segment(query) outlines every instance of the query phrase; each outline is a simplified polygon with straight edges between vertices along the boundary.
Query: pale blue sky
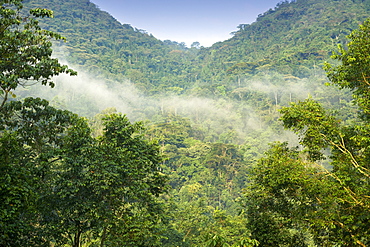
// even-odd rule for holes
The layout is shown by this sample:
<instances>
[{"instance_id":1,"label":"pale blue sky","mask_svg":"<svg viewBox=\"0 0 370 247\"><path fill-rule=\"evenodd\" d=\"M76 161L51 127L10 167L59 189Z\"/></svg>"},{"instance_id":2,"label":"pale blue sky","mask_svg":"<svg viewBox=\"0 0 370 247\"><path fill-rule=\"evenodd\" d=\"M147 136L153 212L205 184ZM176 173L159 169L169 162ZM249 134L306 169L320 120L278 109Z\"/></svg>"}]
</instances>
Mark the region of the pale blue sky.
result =
<instances>
[{"instance_id":1,"label":"pale blue sky","mask_svg":"<svg viewBox=\"0 0 370 247\"><path fill-rule=\"evenodd\" d=\"M255 21L257 16L276 6L282 0L90 0L94 3L101 9L108 12L122 23L129 24L136 28L145 30L160 40L165 40L167 39L179 42L185 42L188 46L196 41L200 42L202 46L209 46L216 42L225 40L231 38L230 33L237 30L237 25L242 24L251 23Z\"/></svg>"}]
</instances>

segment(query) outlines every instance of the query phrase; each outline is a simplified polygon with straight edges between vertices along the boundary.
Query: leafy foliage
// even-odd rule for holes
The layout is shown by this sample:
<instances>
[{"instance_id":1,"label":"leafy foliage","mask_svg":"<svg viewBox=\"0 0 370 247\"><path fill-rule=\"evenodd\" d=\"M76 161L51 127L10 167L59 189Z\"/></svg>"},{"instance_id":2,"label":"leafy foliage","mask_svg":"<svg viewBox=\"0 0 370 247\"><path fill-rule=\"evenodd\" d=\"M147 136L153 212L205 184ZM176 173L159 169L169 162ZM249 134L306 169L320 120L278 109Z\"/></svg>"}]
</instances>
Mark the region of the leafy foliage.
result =
<instances>
[{"instance_id":1,"label":"leafy foliage","mask_svg":"<svg viewBox=\"0 0 370 247\"><path fill-rule=\"evenodd\" d=\"M260 198L262 193L262 200L247 200L247 209L253 211L254 207L264 208L268 215L257 212L260 218L268 218L267 225L272 226L271 217L275 216L276 220L298 223L293 229L304 229L309 230L313 240L331 245L356 246L365 246L369 244L368 224L369 200L368 196L369 170L368 164L369 154L367 150L369 133L366 112L369 106L367 100L362 100L358 97L366 97L367 93L366 66L369 61L364 52L369 42L367 35L369 27L369 22L365 22L360 28L352 33L349 37L351 41L348 45L348 51L339 46L339 53L332 56L341 62L338 66L326 64L328 75L332 82L343 88L347 87L353 89L353 93L360 110L360 118L348 125L342 123L332 115L327 113L321 105L311 99L281 109L284 127L291 129L300 135L300 142L305 149L299 152L294 152L285 146L275 146L270 150L266 159L262 159L258 165L251 189L246 194L247 199ZM312 170L312 162L326 159L330 158L330 170L323 168ZM273 241L270 234L264 235L264 229L256 228L256 232L258 241ZM279 201L283 192L284 197L293 204L287 205ZM324 149L330 149L330 154L328 158L324 153ZM258 225L252 216L251 226ZM290 218L284 209L289 208ZM297 164L301 165L299 170L294 169ZM289 171L283 168L289 166ZM299 191L295 192L298 184ZM274 203L267 203L270 199ZM297 246L290 243L289 246ZM304 220L300 217L304 215Z\"/></svg>"},{"instance_id":2,"label":"leafy foliage","mask_svg":"<svg viewBox=\"0 0 370 247\"><path fill-rule=\"evenodd\" d=\"M348 37L350 41L346 50L343 46L339 46L339 51L332 56L334 59L338 60L342 63L337 66L333 66L328 63L327 62L325 68L328 73L328 76L332 83L342 88L348 88L353 90L353 96L355 99L361 110L363 118L368 119L369 117L370 111L369 107L370 103L368 100L369 96L369 78L370 74L369 65L370 61L368 55L370 51L369 42L368 43L369 38L370 20L366 20L358 29L353 31Z\"/></svg>"},{"instance_id":3,"label":"leafy foliage","mask_svg":"<svg viewBox=\"0 0 370 247\"><path fill-rule=\"evenodd\" d=\"M152 35L117 21L88 0L54 2L49 0L25 1L32 10L27 14L20 1L2 1L0 49L3 58L2 90L3 100L0 112L0 186L2 203L0 207L0 246L7 246L217 246L365 246L369 244L368 208L369 153L367 149L369 129L366 121L368 113L368 21L351 34L348 49L343 47L332 57L340 61L341 65L325 64L329 77L334 84L353 90L356 102L362 114L360 119L354 119L353 108L348 108L350 91L342 93L323 86L324 74L317 68L336 44L346 44L345 36L366 18L370 6L368 1L301 0L280 2L276 7L259 16L255 23L240 26L231 39L204 49L196 43L189 49L181 43L157 40ZM131 124L128 117L111 108L88 121L70 112L51 107L48 101L36 98L8 102L8 98L19 85L39 81L45 85L55 86L50 77L61 73L76 74L51 57L51 39L57 46L55 55L68 54L67 60L79 69L85 69L101 78L107 77L111 88L128 78L144 93L160 100L161 105L132 110L144 118L150 118L147 130L141 122ZM268 142L285 133L277 123L279 108L284 126L298 133L303 150L291 148L286 144L275 143L257 163ZM73 91L69 103L60 97L59 104L92 105ZM190 95L198 97L195 110L186 108L181 100L190 101ZM301 99L307 95L301 88L308 88L313 97L286 107L292 101ZM53 8L56 18L38 22L35 17L51 17L53 13L44 8ZM165 97L181 101L175 105L165 105ZM325 106L340 109L340 114L334 115ZM57 32L68 38L69 42L62 45L63 38ZM39 94L39 90L25 92Z\"/></svg>"},{"instance_id":4,"label":"leafy foliage","mask_svg":"<svg viewBox=\"0 0 370 247\"><path fill-rule=\"evenodd\" d=\"M0 109L3 107L9 95L20 85L25 85L28 80L40 81L44 85L48 84L53 87L54 83L50 79L52 76L64 73L75 75L77 73L64 65L60 65L56 58L51 58L52 51L51 46L51 39L63 40L63 37L56 33L41 29L38 21L34 18L39 17L52 17L53 12L49 10L37 8L30 10L28 16L21 16L21 9L23 8L22 1L16 0L10 1L0 1L0 53L2 58L0 62L1 77L0 78L0 93L3 98Z\"/></svg>"},{"instance_id":5,"label":"leafy foliage","mask_svg":"<svg viewBox=\"0 0 370 247\"><path fill-rule=\"evenodd\" d=\"M131 243L148 242L152 246L159 238L152 230L160 220L161 205L154 198L165 191L165 177L159 170L160 157L158 147L153 143L147 141L140 135L141 127L139 123L132 125L123 115L112 115L106 118L104 135L96 139L91 137L91 131L85 120L69 112L55 109L49 106L46 100L28 98L23 102L16 101L5 104L2 116L1 152L2 156L2 198L3 202L1 224L8 227L2 227L1 242L7 247L13 238L23 242L12 244L32 245L39 246L42 240L64 244L69 243L73 246L78 246L81 241L92 237L100 239L101 243L124 243L123 239L130 239ZM148 223L146 233L142 227L138 233L135 221L144 221ZM153 234L153 240L149 241L149 234ZM12 143L17 144L9 148Z\"/></svg>"}]
</instances>

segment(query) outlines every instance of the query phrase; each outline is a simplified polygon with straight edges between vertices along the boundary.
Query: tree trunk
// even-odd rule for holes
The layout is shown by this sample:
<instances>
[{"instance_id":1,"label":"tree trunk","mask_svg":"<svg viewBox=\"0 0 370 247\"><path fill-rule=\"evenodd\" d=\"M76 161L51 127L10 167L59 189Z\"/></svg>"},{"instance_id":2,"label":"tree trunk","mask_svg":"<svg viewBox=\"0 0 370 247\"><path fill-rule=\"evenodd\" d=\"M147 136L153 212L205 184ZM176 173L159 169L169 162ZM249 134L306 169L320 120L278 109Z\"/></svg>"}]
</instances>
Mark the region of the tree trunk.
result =
<instances>
[{"instance_id":1,"label":"tree trunk","mask_svg":"<svg viewBox=\"0 0 370 247\"><path fill-rule=\"evenodd\" d=\"M100 246L100 247L104 247L104 245L106 237L107 231L107 227L104 227L101 239Z\"/></svg>"},{"instance_id":2,"label":"tree trunk","mask_svg":"<svg viewBox=\"0 0 370 247\"><path fill-rule=\"evenodd\" d=\"M72 247L80 247L80 240L81 232L79 229L75 235L74 240L74 241L72 245Z\"/></svg>"}]
</instances>

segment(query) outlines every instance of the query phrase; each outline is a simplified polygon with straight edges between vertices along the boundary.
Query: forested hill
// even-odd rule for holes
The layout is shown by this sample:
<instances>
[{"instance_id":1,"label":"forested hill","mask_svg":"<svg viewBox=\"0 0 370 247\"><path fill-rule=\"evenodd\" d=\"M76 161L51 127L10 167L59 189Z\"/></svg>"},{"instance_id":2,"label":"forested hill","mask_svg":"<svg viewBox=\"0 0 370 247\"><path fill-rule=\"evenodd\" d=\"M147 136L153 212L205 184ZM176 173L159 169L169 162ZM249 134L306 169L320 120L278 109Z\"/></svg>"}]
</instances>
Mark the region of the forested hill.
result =
<instances>
[{"instance_id":1,"label":"forested hill","mask_svg":"<svg viewBox=\"0 0 370 247\"><path fill-rule=\"evenodd\" d=\"M93 3L88 0L64 0L60 1L46 0L29 0L25 2L25 8L46 8L54 11L54 18L40 21L43 28L55 31L66 37L68 42L62 47L66 48L56 52L58 56L63 56L72 64L81 66L85 70L98 72L105 78L122 79L123 76L127 76L135 81L141 81L147 83L150 74L159 71L155 66L160 63L162 59L174 49L181 49L183 46L178 45L174 42L163 42L146 33L145 31L137 29L128 24L121 24L107 12L102 11Z\"/></svg>"},{"instance_id":2,"label":"forested hill","mask_svg":"<svg viewBox=\"0 0 370 247\"><path fill-rule=\"evenodd\" d=\"M370 70L370 20L363 22L370 15L370 0L306 0L286 1L262 14L251 24L241 24L232 38L209 47L186 47L179 41L161 41L145 31L120 22L88 0L26 0L22 11L23 0L0 0L0 55L0 101L0 202L0 242L0 246L188 246L288 246L370 246L369 136L370 102L369 84ZM59 34L67 38L67 43L62 42ZM339 87L327 87L328 82Z\"/></svg>"},{"instance_id":3,"label":"forested hill","mask_svg":"<svg viewBox=\"0 0 370 247\"><path fill-rule=\"evenodd\" d=\"M80 65L86 70L97 72L103 77L118 80L129 78L143 90L150 94L171 89L176 93L194 93L193 87L209 88L203 92L196 89L197 94L206 95L220 85L227 85L227 92L235 89L233 83L242 75L255 74L263 70L276 70L288 77L293 76L301 78L308 77L314 67L320 68L323 60L328 58L331 51L335 49L338 43L343 43L347 35L369 16L370 0L301 0L282 2L275 7L260 15L254 23L250 24L234 23L239 29L232 38L223 42L219 42L208 48L187 48L180 43L168 41L160 41L145 31L136 29L128 24L122 24L88 0L64 0L60 1L46 0L28 0L25 7L45 7L53 10L55 14L55 19L44 20L43 27L58 32L67 38L66 49L62 50L71 64Z\"/></svg>"},{"instance_id":4,"label":"forested hill","mask_svg":"<svg viewBox=\"0 0 370 247\"><path fill-rule=\"evenodd\" d=\"M284 74L290 74L300 77L307 77L308 69L312 68L315 64L320 66L322 60L327 58L336 47L338 43L345 43L346 36L368 17L370 12L370 1L366 0L297 0L281 2L274 8L258 16L256 22L250 24L240 24L233 37L227 41L217 43L210 49L205 51L204 60L209 61L213 68L227 70L231 72L247 72L263 68L274 69ZM217 61L223 62L218 64Z\"/></svg>"}]
</instances>

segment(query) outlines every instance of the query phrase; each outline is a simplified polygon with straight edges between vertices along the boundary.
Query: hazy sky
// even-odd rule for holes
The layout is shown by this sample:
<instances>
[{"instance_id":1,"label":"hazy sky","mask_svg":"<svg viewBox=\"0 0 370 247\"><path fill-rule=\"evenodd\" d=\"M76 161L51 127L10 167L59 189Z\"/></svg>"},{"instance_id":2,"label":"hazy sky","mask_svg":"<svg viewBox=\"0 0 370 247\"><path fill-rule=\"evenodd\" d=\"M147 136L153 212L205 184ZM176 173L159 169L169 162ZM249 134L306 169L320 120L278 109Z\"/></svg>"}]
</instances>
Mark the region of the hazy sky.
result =
<instances>
[{"instance_id":1,"label":"hazy sky","mask_svg":"<svg viewBox=\"0 0 370 247\"><path fill-rule=\"evenodd\" d=\"M107 11L122 23L131 25L136 28L145 30L160 40L164 40L168 39L173 41L184 42L189 46L197 40L202 46L209 46L218 41L222 41L231 38L230 33L237 30L238 24L245 24L255 22L257 15L266 12L269 8L273 8L282 0L90 0L94 3L102 10Z\"/></svg>"}]
</instances>

